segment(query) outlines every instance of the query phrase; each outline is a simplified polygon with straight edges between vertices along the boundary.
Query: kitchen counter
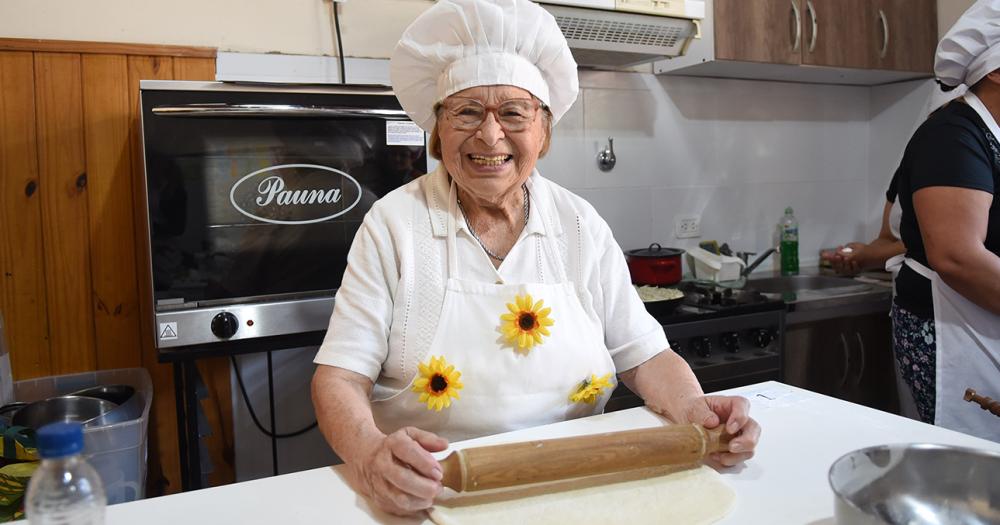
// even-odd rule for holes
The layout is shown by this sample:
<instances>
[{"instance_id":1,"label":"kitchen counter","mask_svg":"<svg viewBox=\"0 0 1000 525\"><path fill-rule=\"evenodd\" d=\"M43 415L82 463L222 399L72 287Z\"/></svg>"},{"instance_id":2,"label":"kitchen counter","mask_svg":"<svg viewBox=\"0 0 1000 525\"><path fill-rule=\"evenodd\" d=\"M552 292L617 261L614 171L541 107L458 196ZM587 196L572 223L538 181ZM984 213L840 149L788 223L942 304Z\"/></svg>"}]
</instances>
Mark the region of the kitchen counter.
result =
<instances>
[{"instance_id":1,"label":"kitchen counter","mask_svg":"<svg viewBox=\"0 0 1000 525\"><path fill-rule=\"evenodd\" d=\"M833 278L839 278L845 281L845 290L803 290L782 296L787 306L786 324L795 324L834 318L879 313L888 313L891 307L892 295L892 281L883 281L862 275L858 278L843 277L817 267L802 267L799 275L808 276L821 275ZM745 286L752 289L754 280L764 278L781 277L780 272L754 272Z\"/></svg>"},{"instance_id":2,"label":"kitchen counter","mask_svg":"<svg viewBox=\"0 0 1000 525\"><path fill-rule=\"evenodd\" d=\"M762 424L763 432L756 456L743 466L722 471L723 478L738 493L734 510L720 524L833 524L833 496L827 482L827 471L835 459L852 450L877 444L911 442L930 442L981 448L1000 452L1000 443L991 442L774 382L767 382L726 391L749 398L753 416ZM238 523L242 525L285 523L294 524L343 523L422 524L430 521L391 517L374 510L345 483L343 466L323 468L108 507L107 525L137 524L154 525ZM533 439L559 437L649 427L662 424L662 419L643 407L456 443L454 448Z\"/></svg>"}]
</instances>

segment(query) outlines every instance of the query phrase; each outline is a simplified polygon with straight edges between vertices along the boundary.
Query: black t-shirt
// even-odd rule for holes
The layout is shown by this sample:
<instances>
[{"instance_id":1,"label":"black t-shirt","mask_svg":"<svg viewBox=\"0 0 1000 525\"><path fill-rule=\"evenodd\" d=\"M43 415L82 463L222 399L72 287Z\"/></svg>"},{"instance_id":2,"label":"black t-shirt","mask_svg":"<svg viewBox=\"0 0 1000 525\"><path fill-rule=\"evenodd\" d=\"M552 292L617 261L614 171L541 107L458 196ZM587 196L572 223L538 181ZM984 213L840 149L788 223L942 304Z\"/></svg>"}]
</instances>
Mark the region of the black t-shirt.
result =
<instances>
[{"instance_id":1,"label":"black t-shirt","mask_svg":"<svg viewBox=\"0 0 1000 525\"><path fill-rule=\"evenodd\" d=\"M1000 185L1000 145L976 112L967 104L956 101L937 111L917 129L906 148L901 165L897 171L898 196L902 210L900 233L909 257L933 269L929 264L913 206L913 194L920 189L935 186L959 187L984 191L995 194ZM930 282L904 264L895 284L897 288L896 304L924 318L933 318ZM989 218L985 247L995 254L1000 255L1000 198L994 198L989 211Z\"/></svg>"},{"instance_id":2,"label":"black t-shirt","mask_svg":"<svg viewBox=\"0 0 1000 525\"><path fill-rule=\"evenodd\" d=\"M902 166L899 166L894 173L889 186L886 192L886 200L890 203L895 203L897 198L898 192L898 182L900 171L902 170Z\"/></svg>"}]
</instances>

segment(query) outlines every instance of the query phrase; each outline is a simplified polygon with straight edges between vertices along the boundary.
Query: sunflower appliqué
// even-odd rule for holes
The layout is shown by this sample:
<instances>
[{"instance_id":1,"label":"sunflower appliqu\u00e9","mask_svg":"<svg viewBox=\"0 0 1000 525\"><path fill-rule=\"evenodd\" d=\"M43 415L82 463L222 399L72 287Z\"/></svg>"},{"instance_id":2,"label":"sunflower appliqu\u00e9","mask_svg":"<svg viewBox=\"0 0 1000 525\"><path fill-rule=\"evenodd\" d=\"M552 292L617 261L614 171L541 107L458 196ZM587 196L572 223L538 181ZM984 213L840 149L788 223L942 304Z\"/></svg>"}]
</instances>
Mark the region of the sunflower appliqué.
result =
<instances>
[{"instance_id":1,"label":"sunflower appliqu\u00e9","mask_svg":"<svg viewBox=\"0 0 1000 525\"><path fill-rule=\"evenodd\" d=\"M419 368L420 376L413 381L412 391L420 394L419 402L427 404L427 409L438 411L450 407L451 398L459 399L458 390L462 389L464 385L459 381L461 374L454 366L447 363L442 356L431 358L428 364L420 363Z\"/></svg>"},{"instance_id":2,"label":"sunflower appliqu\u00e9","mask_svg":"<svg viewBox=\"0 0 1000 525\"><path fill-rule=\"evenodd\" d=\"M609 380L612 375L610 373L598 378L595 374L591 374L590 378L584 379L580 384L576 391L570 396L570 400L577 403L581 402L590 404L594 404L603 393L604 389L612 386Z\"/></svg>"},{"instance_id":3,"label":"sunflower appliqu\u00e9","mask_svg":"<svg viewBox=\"0 0 1000 525\"><path fill-rule=\"evenodd\" d=\"M501 314L501 331L510 343L514 344L517 349L523 352L528 352L534 346L543 343L543 336L549 336L550 332L547 327L552 326L555 322L548 316L552 308L543 308L543 299L534 303L530 294L515 296L515 303L506 303L510 313Z\"/></svg>"}]
</instances>

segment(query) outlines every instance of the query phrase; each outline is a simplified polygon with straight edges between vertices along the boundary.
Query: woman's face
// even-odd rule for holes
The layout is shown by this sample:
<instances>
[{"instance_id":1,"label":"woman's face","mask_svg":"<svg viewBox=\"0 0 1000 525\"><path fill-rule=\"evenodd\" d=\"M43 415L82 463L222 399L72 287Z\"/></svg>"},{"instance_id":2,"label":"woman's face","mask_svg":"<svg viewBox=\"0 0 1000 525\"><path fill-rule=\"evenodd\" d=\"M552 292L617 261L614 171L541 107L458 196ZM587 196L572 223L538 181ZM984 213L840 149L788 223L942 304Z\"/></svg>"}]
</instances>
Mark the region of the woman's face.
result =
<instances>
[{"instance_id":1,"label":"woman's face","mask_svg":"<svg viewBox=\"0 0 1000 525\"><path fill-rule=\"evenodd\" d=\"M505 130L497 119L498 110L487 112L481 125L477 129L463 130L455 128L456 119L449 110L458 106L466 99L473 99L493 110L506 101L514 99L534 99L528 91L514 86L497 85L468 88L445 99L437 124L441 148L441 159L451 176L459 187L476 198L490 202L499 202L504 196L517 189L531 175L544 144L548 132L541 109L537 110L532 121L523 130L514 132Z\"/></svg>"}]
</instances>

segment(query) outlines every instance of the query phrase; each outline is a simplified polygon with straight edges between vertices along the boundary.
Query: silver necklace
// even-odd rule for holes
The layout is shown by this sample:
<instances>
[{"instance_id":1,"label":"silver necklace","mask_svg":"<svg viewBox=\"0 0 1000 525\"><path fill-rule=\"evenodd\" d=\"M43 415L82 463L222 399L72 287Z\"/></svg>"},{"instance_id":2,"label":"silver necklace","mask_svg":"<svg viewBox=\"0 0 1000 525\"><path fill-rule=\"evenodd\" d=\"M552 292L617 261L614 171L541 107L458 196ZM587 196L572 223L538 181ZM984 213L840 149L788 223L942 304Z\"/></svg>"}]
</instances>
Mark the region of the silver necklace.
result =
<instances>
[{"instance_id":1,"label":"silver necklace","mask_svg":"<svg viewBox=\"0 0 1000 525\"><path fill-rule=\"evenodd\" d=\"M481 246L488 256L503 263L505 257L497 254L489 249L474 230L462 205L460 198L458 198L457 203L470 232L473 237ZM523 195L523 224L525 227L528 221L530 206L529 194L526 185L522 185Z\"/></svg>"}]
</instances>

